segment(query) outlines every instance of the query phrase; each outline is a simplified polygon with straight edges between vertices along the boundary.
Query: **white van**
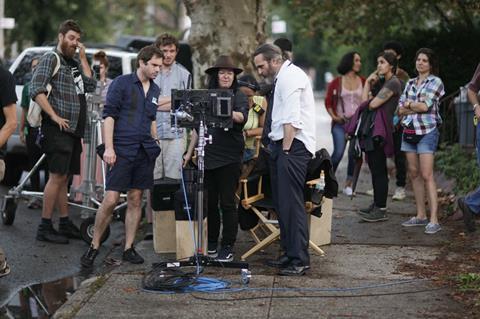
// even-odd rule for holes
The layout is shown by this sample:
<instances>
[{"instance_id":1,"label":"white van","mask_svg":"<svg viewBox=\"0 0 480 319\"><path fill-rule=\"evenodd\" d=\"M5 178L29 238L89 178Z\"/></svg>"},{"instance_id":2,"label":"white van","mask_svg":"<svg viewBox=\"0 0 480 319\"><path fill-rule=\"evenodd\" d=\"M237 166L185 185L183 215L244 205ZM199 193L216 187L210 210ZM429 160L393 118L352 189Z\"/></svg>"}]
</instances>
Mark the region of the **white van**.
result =
<instances>
[{"instance_id":1,"label":"white van","mask_svg":"<svg viewBox=\"0 0 480 319\"><path fill-rule=\"evenodd\" d=\"M9 70L14 76L16 83L16 92L18 100L17 105L17 119L20 121L22 109L20 105L21 101L23 87L25 83L29 82L31 78L31 62L34 57L38 58L47 52L54 49L50 46L45 46L41 47L33 47L25 49L15 60L10 67ZM16 132L9 138L7 145L6 166L6 171L4 183L8 185L13 185L17 184L23 170L28 170L28 161L26 148L25 144L21 143L19 136L19 126L18 124ZM114 49L86 48L87 59L91 61L93 54L101 50L106 52L109 62L108 77L113 79L119 75L131 73L136 67L136 61L137 53L130 52Z\"/></svg>"}]
</instances>

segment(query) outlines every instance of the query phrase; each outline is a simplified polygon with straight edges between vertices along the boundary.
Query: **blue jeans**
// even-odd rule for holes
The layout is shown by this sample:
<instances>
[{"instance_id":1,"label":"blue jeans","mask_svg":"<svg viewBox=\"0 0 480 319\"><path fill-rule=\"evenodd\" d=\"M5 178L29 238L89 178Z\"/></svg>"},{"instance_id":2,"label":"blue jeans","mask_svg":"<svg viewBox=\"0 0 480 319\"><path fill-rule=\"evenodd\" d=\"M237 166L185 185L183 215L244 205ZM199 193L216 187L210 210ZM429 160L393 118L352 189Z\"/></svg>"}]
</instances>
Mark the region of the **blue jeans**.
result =
<instances>
[{"instance_id":1,"label":"blue jeans","mask_svg":"<svg viewBox=\"0 0 480 319\"><path fill-rule=\"evenodd\" d=\"M476 214L480 214L480 187L473 192L468 194L465 198L465 204ZM480 122L478 125L477 123L476 134L476 145L477 159L477 163L480 168Z\"/></svg>"},{"instance_id":2,"label":"blue jeans","mask_svg":"<svg viewBox=\"0 0 480 319\"><path fill-rule=\"evenodd\" d=\"M345 149L347 144L347 141L345 137L344 125L335 123L332 128L331 131L333 139L333 143L334 147L333 152L331 158L333 166L334 171L336 171L341 160L344 154ZM347 179L347 181L351 181L353 178L355 163L352 154L348 154Z\"/></svg>"}]
</instances>

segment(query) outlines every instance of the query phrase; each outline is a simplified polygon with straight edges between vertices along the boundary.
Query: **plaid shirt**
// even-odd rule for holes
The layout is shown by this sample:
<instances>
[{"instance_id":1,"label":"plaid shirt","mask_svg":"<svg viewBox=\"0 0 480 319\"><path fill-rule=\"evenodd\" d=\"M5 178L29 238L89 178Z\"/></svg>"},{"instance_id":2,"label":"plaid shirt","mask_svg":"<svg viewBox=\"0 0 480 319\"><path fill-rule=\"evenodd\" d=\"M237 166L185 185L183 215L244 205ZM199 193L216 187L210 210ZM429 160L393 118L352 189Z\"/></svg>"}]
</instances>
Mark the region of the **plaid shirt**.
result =
<instances>
[{"instance_id":1,"label":"plaid shirt","mask_svg":"<svg viewBox=\"0 0 480 319\"><path fill-rule=\"evenodd\" d=\"M399 107L404 107L405 100L410 100L414 102L418 102L425 103L429 109L425 112L406 115L402 120L402 124L405 128L412 122L417 135L423 135L433 131L438 125L442 123L442 120L439 113L439 99L445 94L443 82L439 77L430 74L418 87L417 84L418 77L409 80L399 101Z\"/></svg>"},{"instance_id":2,"label":"plaid shirt","mask_svg":"<svg viewBox=\"0 0 480 319\"><path fill-rule=\"evenodd\" d=\"M68 132L73 133L76 131L80 110L80 103L71 69L60 53L56 51L60 57L61 65L57 74L52 79L52 76L57 60L54 54L46 54L41 57L33 75L30 85L30 96L33 100L38 94L42 93L47 94L47 84L49 83L53 87L48 100L57 115L70 121ZM85 92L94 92L96 88L96 80L88 77L82 73L82 77ZM81 67L79 63L79 69L81 73Z\"/></svg>"}]
</instances>

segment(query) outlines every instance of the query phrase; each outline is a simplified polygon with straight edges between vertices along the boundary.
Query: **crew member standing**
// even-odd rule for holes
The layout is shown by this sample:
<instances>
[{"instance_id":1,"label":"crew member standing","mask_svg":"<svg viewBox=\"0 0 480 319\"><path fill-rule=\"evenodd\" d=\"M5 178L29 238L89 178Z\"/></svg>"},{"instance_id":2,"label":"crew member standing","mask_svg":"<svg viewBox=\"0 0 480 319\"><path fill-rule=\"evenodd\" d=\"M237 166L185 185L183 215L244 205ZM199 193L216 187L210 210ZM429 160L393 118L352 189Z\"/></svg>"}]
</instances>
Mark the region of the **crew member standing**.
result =
<instances>
[{"instance_id":1,"label":"crew member standing","mask_svg":"<svg viewBox=\"0 0 480 319\"><path fill-rule=\"evenodd\" d=\"M103 159L109 167L106 177L105 195L101 205L96 214L93 239L90 247L81 258L81 265L88 268L92 266L97 255L103 233L111 220L113 211L120 197L120 193L127 191L127 211L125 221L125 246L122 259L131 263L138 264L143 263L144 259L136 252L133 244L141 216L143 191L153 188L153 172L155 160L161 151L155 140L157 139L155 116L160 90L152 80L158 75L162 61L162 52L154 44L141 49L137 56L137 70L133 73L117 77L112 83L107 94L107 98L103 113L104 122L105 148Z\"/></svg>"},{"instance_id":2,"label":"crew member standing","mask_svg":"<svg viewBox=\"0 0 480 319\"><path fill-rule=\"evenodd\" d=\"M264 77L274 79L271 129L269 134L271 155L271 179L273 198L279 219L281 239L281 244L285 252L278 260L269 262L269 265L281 268L280 275L302 276L310 266L308 249L309 237L307 219L304 206L304 190L308 162L315 151L315 117L314 98L311 83L307 75L290 61L282 59L282 52L276 45L265 44L258 47L254 53L254 64L259 74Z\"/></svg>"}]
</instances>

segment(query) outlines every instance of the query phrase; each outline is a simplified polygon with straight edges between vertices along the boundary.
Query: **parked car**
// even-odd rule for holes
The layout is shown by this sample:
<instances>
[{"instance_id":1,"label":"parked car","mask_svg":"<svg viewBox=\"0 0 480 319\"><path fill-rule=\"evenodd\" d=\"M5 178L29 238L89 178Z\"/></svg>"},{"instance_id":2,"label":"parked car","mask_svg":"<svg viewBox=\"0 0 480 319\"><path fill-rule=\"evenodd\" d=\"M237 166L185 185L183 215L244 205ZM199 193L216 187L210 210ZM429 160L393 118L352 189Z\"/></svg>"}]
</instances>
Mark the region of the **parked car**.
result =
<instances>
[{"instance_id":1,"label":"parked car","mask_svg":"<svg viewBox=\"0 0 480 319\"><path fill-rule=\"evenodd\" d=\"M19 100L17 103L17 115L18 121L20 121L22 110L20 105L23 87L31 78L31 62L33 58L40 57L47 52L53 50L53 46L44 46L40 47L33 47L25 49L15 60L11 65L9 70L14 76L16 83L16 92ZM7 154L5 159L6 165L6 171L4 183L8 185L13 185L17 184L21 175L24 170L28 170L28 161L26 147L20 140L19 133L20 124L15 132L10 138L7 144ZM100 50L105 51L109 60L109 64L108 77L113 79L119 75L131 73L136 67L136 53L116 49L102 48L95 48L87 47L86 52L88 60L91 61L92 55Z\"/></svg>"}]
</instances>

